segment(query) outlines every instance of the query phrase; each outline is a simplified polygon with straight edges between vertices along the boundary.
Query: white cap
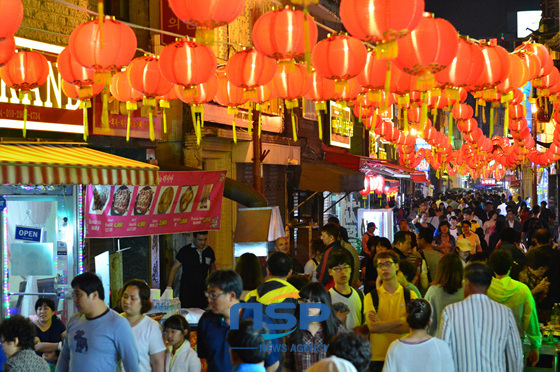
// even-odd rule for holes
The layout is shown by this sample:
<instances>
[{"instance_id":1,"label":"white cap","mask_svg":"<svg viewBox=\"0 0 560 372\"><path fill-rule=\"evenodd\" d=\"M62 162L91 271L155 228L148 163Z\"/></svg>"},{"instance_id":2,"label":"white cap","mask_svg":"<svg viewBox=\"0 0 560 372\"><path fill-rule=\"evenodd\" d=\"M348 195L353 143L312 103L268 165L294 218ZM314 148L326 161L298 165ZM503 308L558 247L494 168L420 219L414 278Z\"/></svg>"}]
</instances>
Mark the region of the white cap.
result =
<instances>
[{"instance_id":1,"label":"white cap","mask_svg":"<svg viewBox=\"0 0 560 372\"><path fill-rule=\"evenodd\" d=\"M332 357L325 358L314 364L306 371L308 372L357 372L357 370L352 363L344 359L334 356L330 356Z\"/></svg>"}]
</instances>

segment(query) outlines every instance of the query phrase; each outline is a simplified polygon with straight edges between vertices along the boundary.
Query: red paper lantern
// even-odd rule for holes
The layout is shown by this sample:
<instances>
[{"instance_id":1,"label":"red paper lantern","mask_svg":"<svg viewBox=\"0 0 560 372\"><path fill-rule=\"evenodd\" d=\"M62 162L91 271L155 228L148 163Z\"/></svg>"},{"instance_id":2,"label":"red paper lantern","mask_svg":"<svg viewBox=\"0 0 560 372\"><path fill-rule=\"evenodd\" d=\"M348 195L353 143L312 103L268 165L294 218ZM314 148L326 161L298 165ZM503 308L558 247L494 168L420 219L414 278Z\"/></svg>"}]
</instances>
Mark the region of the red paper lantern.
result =
<instances>
[{"instance_id":1,"label":"red paper lantern","mask_svg":"<svg viewBox=\"0 0 560 372\"><path fill-rule=\"evenodd\" d=\"M0 0L0 9L2 10L0 13L0 40L4 38L10 37L14 35L17 31L23 19L24 11L23 4L21 0Z\"/></svg>"},{"instance_id":2,"label":"red paper lantern","mask_svg":"<svg viewBox=\"0 0 560 372\"><path fill-rule=\"evenodd\" d=\"M377 58L376 55L376 50L372 50L367 53L366 63L364 68L361 73L357 76L358 82L365 88L371 90L380 90L385 88L386 82L386 77L387 73L390 73L390 79L389 90L392 91L396 88L401 72L395 65L391 63L389 68L389 61Z\"/></svg>"},{"instance_id":3,"label":"red paper lantern","mask_svg":"<svg viewBox=\"0 0 560 372\"><path fill-rule=\"evenodd\" d=\"M46 58L42 54L32 51L20 51L11 58L9 62L0 69L0 75L2 79L8 87L19 90L28 91L37 88L46 83L48 77L49 69Z\"/></svg>"},{"instance_id":4,"label":"red paper lantern","mask_svg":"<svg viewBox=\"0 0 560 372\"><path fill-rule=\"evenodd\" d=\"M262 104L269 101L274 98L271 93L270 89L269 88L269 84L265 85L263 85L258 87L255 89L256 93L255 97L250 97L250 100L258 105Z\"/></svg>"},{"instance_id":5,"label":"red paper lantern","mask_svg":"<svg viewBox=\"0 0 560 372\"><path fill-rule=\"evenodd\" d=\"M20 91L20 97L29 94L29 91L39 87L46 83L49 72L49 68L47 60L45 56L39 53L32 51L18 51L4 66L0 68L0 77L9 88L12 88ZM27 106L24 107L24 119L23 136L26 137Z\"/></svg>"},{"instance_id":6,"label":"red paper lantern","mask_svg":"<svg viewBox=\"0 0 560 372\"><path fill-rule=\"evenodd\" d=\"M314 70L309 74L309 78L311 81L311 86L308 92L303 96L307 99L317 102L324 102L330 100L336 100L340 97L340 93L335 93L335 84L333 80L327 79L318 74L316 70Z\"/></svg>"},{"instance_id":7,"label":"red paper lantern","mask_svg":"<svg viewBox=\"0 0 560 372\"><path fill-rule=\"evenodd\" d=\"M191 89L187 90L180 86L175 86L174 90L180 100L188 104L193 105L198 105L211 102L215 98L218 91L218 79L214 73L207 82L197 85L195 89Z\"/></svg>"},{"instance_id":8,"label":"red paper lantern","mask_svg":"<svg viewBox=\"0 0 560 372\"><path fill-rule=\"evenodd\" d=\"M121 102L126 102L126 109L128 118L127 121L127 125L126 140L129 141L130 135L131 112L137 109L137 102L143 99L143 95L132 88L128 79L126 71L122 71L115 74L112 78L110 89L111 93L115 98L117 100ZM150 125L150 139L155 141L155 135L153 132L153 125Z\"/></svg>"},{"instance_id":9,"label":"red paper lantern","mask_svg":"<svg viewBox=\"0 0 560 372\"><path fill-rule=\"evenodd\" d=\"M436 18L430 13L425 13L417 27L410 34L398 40L399 54L395 61L396 66L405 72L419 77L422 83L425 81L428 89L434 86L433 74L442 70L453 61L457 53L458 45L458 39L457 32L453 25L444 19L440 18Z\"/></svg>"},{"instance_id":10,"label":"red paper lantern","mask_svg":"<svg viewBox=\"0 0 560 372\"><path fill-rule=\"evenodd\" d=\"M311 51L317 42L318 34L317 26L312 17L299 10L294 10L287 8L279 9L264 14L254 23L252 34L252 39L256 50L269 57L279 60L302 59L305 55ZM308 42L306 42L306 29L307 27ZM306 51L306 44L309 49Z\"/></svg>"},{"instance_id":11,"label":"red paper lantern","mask_svg":"<svg viewBox=\"0 0 560 372\"><path fill-rule=\"evenodd\" d=\"M322 76L328 79L339 80L348 80L356 76L363 71L367 57L367 51L363 43L357 39L346 35L341 34L332 36L326 39L321 40L314 48L311 56L313 65L318 73Z\"/></svg>"},{"instance_id":12,"label":"red paper lantern","mask_svg":"<svg viewBox=\"0 0 560 372\"><path fill-rule=\"evenodd\" d=\"M84 67L74 59L68 47L67 47L62 50L57 59L58 69L63 80L71 84L79 86L90 86L94 84L95 76L95 71Z\"/></svg>"},{"instance_id":13,"label":"red paper lantern","mask_svg":"<svg viewBox=\"0 0 560 372\"><path fill-rule=\"evenodd\" d=\"M512 104L514 105L509 105L508 109L509 113L509 118L513 120L518 120L525 117L525 110L523 105L521 104Z\"/></svg>"},{"instance_id":14,"label":"red paper lantern","mask_svg":"<svg viewBox=\"0 0 560 372\"><path fill-rule=\"evenodd\" d=\"M560 74L557 68L555 67L554 66L549 74L542 77L539 85L538 85L541 90L543 89L547 89L555 85L559 82L560 82Z\"/></svg>"},{"instance_id":15,"label":"red paper lantern","mask_svg":"<svg viewBox=\"0 0 560 372\"><path fill-rule=\"evenodd\" d=\"M451 63L443 70L435 74L436 80L445 86L463 87L471 85L475 83L481 75L484 68L484 57L481 48L476 44L470 41L468 38L460 37L458 40L458 47L457 54Z\"/></svg>"},{"instance_id":16,"label":"red paper lantern","mask_svg":"<svg viewBox=\"0 0 560 372\"><path fill-rule=\"evenodd\" d=\"M244 93L244 89L237 87L230 82L227 77L225 72L219 70L217 74L218 85L218 89L214 99L220 105L228 107L228 113L234 115L233 120L233 140L235 144L237 142L235 123L235 116L237 113L237 107L246 103L248 99Z\"/></svg>"},{"instance_id":17,"label":"red paper lantern","mask_svg":"<svg viewBox=\"0 0 560 372\"><path fill-rule=\"evenodd\" d=\"M385 50L384 57L395 58L397 51L394 41L406 35L416 28L421 19L424 8L424 0L403 0L399 1L389 0L342 0L340 3L340 14L344 27L350 34L359 39L367 42L378 43L378 47Z\"/></svg>"},{"instance_id":18,"label":"red paper lantern","mask_svg":"<svg viewBox=\"0 0 560 372\"><path fill-rule=\"evenodd\" d=\"M529 79L529 72L527 67L524 61L515 54L509 54L510 63L511 67L510 72L507 78L501 83L497 87L498 92L502 94L506 94L514 89L519 88L526 84Z\"/></svg>"},{"instance_id":19,"label":"red paper lantern","mask_svg":"<svg viewBox=\"0 0 560 372\"><path fill-rule=\"evenodd\" d=\"M507 79L511 68L511 64L509 54L503 47L496 45L483 45L481 46L485 61L485 67L480 77L474 85L474 90L481 90L493 88Z\"/></svg>"},{"instance_id":20,"label":"red paper lantern","mask_svg":"<svg viewBox=\"0 0 560 372\"><path fill-rule=\"evenodd\" d=\"M275 75L269 84L269 87L273 95L278 98L282 98L289 101L293 101L305 95L311 88L311 84L312 82L308 73L305 65L297 64L297 63L292 66L289 64L279 64Z\"/></svg>"},{"instance_id":21,"label":"red paper lantern","mask_svg":"<svg viewBox=\"0 0 560 372\"><path fill-rule=\"evenodd\" d=\"M452 110L452 114L454 119L460 121L466 121L472 118L473 114L473 110L471 106L467 104L463 103L458 103L460 104L455 104Z\"/></svg>"},{"instance_id":22,"label":"red paper lantern","mask_svg":"<svg viewBox=\"0 0 560 372\"><path fill-rule=\"evenodd\" d=\"M210 79L216 70L216 58L211 48L207 46L184 39L182 39L163 48L160 54L159 61L160 70L165 79L174 84L182 86L186 88L190 88L203 83Z\"/></svg>"},{"instance_id":23,"label":"red paper lantern","mask_svg":"<svg viewBox=\"0 0 560 372\"><path fill-rule=\"evenodd\" d=\"M207 29L211 29L225 25L235 20L243 11L246 1L244 0L169 0L169 6L178 18L185 22L190 23L200 28Z\"/></svg>"},{"instance_id":24,"label":"red paper lantern","mask_svg":"<svg viewBox=\"0 0 560 372\"><path fill-rule=\"evenodd\" d=\"M471 132L477 128L478 128L478 124L476 120L477 119L471 118L467 120L462 120L457 122L457 126L458 130L464 133L467 133Z\"/></svg>"},{"instance_id":25,"label":"red paper lantern","mask_svg":"<svg viewBox=\"0 0 560 372\"><path fill-rule=\"evenodd\" d=\"M542 67L540 60L537 56L531 53L518 51L512 54L515 54L524 61L527 67L529 80L536 79Z\"/></svg>"},{"instance_id":26,"label":"red paper lantern","mask_svg":"<svg viewBox=\"0 0 560 372\"><path fill-rule=\"evenodd\" d=\"M257 49L249 48L235 54L227 61L226 71L229 81L235 86L247 89L254 89L259 86L267 84L273 78L276 71L276 61L258 52Z\"/></svg>"},{"instance_id":27,"label":"red paper lantern","mask_svg":"<svg viewBox=\"0 0 560 372\"><path fill-rule=\"evenodd\" d=\"M16 48L14 36L8 36L2 40L1 38L0 40L0 67L4 66L12 57L15 53Z\"/></svg>"},{"instance_id":28,"label":"red paper lantern","mask_svg":"<svg viewBox=\"0 0 560 372\"><path fill-rule=\"evenodd\" d=\"M73 30L70 36L68 47L73 57L78 63L87 68L93 69L97 72L105 72L118 71L124 66L128 65L134 56L136 51L137 43L136 37L131 27L108 16L103 19L103 39L101 36L99 19L95 19L91 21L81 24Z\"/></svg>"},{"instance_id":29,"label":"red paper lantern","mask_svg":"<svg viewBox=\"0 0 560 372\"><path fill-rule=\"evenodd\" d=\"M344 101L349 105L353 104L353 101L357 99L358 95L364 90L355 77L352 79L348 80L346 84L342 86L342 90L340 96L336 101Z\"/></svg>"},{"instance_id":30,"label":"red paper lantern","mask_svg":"<svg viewBox=\"0 0 560 372\"><path fill-rule=\"evenodd\" d=\"M62 90L66 96L72 99L80 101L79 108L83 109L83 123L84 131L83 138L85 142L89 134L88 123L88 116L87 111L91 106L90 99L102 92L104 85L103 83L99 83L88 86L82 85L80 86L72 84L66 80L62 80Z\"/></svg>"},{"instance_id":31,"label":"red paper lantern","mask_svg":"<svg viewBox=\"0 0 560 372\"><path fill-rule=\"evenodd\" d=\"M160 71L158 58L154 56L145 56L134 59L127 68L127 74L130 85L133 89L139 92L148 98L154 98L158 96L163 96L173 88L173 84L164 78Z\"/></svg>"}]
</instances>

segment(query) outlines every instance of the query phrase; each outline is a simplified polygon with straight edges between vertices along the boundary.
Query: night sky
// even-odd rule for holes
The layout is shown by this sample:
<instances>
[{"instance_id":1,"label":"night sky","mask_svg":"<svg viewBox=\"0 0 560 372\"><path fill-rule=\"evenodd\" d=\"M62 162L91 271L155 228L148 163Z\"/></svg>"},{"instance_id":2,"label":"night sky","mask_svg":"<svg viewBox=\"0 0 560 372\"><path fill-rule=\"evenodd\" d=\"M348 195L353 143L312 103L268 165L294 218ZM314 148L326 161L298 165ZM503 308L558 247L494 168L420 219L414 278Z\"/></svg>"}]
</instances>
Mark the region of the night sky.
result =
<instances>
[{"instance_id":1,"label":"night sky","mask_svg":"<svg viewBox=\"0 0 560 372\"><path fill-rule=\"evenodd\" d=\"M469 36L476 39L487 38L499 38L504 34L505 39L510 39L515 38L517 33L516 26L516 12L522 10L539 10L540 4L540 0L425 0L425 7L426 11L434 13L436 17L444 18L453 24L460 34Z\"/></svg>"}]
</instances>

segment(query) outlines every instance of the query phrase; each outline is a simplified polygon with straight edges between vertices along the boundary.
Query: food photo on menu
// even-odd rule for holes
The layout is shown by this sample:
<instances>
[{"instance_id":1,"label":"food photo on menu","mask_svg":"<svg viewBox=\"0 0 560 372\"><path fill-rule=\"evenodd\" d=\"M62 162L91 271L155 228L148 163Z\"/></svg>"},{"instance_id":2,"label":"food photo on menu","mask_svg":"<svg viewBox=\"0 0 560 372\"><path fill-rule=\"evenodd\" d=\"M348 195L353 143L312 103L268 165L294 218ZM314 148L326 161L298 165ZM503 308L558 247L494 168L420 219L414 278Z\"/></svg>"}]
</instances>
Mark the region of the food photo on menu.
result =
<instances>
[{"instance_id":1,"label":"food photo on menu","mask_svg":"<svg viewBox=\"0 0 560 372\"><path fill-rule=\"evenodd\" d=\"M121 216L126 215L127 211L128 211L131 199L132 191L128 186L123 185L115 189L116 190L113 195L113 199L111 209L111 216Z\"/></svg>"},{"instance_id":2,"label":"food photo on menu","mask_svg":"<svg viewBox=\"0 0 560 372\"><path fill-rule=\"evenodd\" d=\"M97 214L102 214L106 207L108 203L111 190L111 186L99 185L92 185L92 193L93 197L90 206L90 213Z\"/></svg>"},{"instance_id":3,"label":"food photo on menu","mask_svg":"<svg viewBox=\"0 0 560 372\"><path fill-rule=\"evenodd\" d=\"M176 206L175 213L187 213L192 211L193 203L198 190L198 186L184 186L181 191L181 195L179 201Z\"/></svg>"},{"instance_id":4,"label":"food photo on menu","mask_svg":"<svg viewBox=\"0 0 560 372\"><path fill-rule=\"evenodd\" d=\"M204 184L202 191L198 206L198 210L209 210L210 206L210 196L213 186L212 184L206 184L205 186Z\"/></svg>"},{"instance_id":5,"label":"food photo on menu","mask_svg":"<svg viewBox=\"0 0 560 372\"><path fill-rule=\"evenodd\" d=\"M151 186L145 186L140 188L136 197L136 198L133 210L134 215L144 215L148 213L152 204L153 198L155 193Z\"/></svg>"},{"instance_id":6,"label":"food photo on menu","mask_svg":"<svg viewBox=\"0 0 560 372\"><path fill-rule=\"evenodd\" d=\"M160 191L159 199L157 205L157 214L164 214L168 213L173 202L177 186L169 186L163 187Z\"/></svg>"}]
</instances>

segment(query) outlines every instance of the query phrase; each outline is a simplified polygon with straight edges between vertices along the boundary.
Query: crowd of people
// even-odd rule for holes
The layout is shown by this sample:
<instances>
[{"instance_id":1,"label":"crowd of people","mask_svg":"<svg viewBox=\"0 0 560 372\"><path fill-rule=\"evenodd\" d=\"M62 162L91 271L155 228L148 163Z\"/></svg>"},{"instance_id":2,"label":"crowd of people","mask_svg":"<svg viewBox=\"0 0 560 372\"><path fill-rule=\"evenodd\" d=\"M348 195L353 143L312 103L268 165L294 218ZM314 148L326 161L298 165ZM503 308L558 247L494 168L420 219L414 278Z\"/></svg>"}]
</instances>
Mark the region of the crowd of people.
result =
<instances>
[{"instance_id":1,"label":"crowd of people","mask_svg":"<svg viewBox=\"0 0 560 372\"><path fill-rule=\"evenodd\" d=\"M237 259L235 269L216 269L213 251L206 246L207 233L196 233L194 245L181 249L172 271L171 285L179 267L196 267L196 275L205 277L203 284L186 269L182 275L190 286L181 289L181 295L192 295L206 309L196 326L196 341L191 345L191 327L182 315L173 315L160 324L147 315L151 308L150 288L144 281L136 279L126 283L120 292L120 314L106 306L103 286L98 276L89 272L76 276L72 282L74 303L78 312L65 325L54 315L55 303L42 297L36 304L37 319L33 321L18 315L4 320L0 325L5 371L169 371L201 371L204 367L210 372L239 371L405 371L523 371L524 365L537 365L542 339L539 323L549 323L555 304L560 302L560 254L555 211L547 208L545 203L528 208L522 199L517 203L502 196L471 193L413 200L404 208L395 209L397 227L392 240L376 235L375 223L369 224L362 240L362 257L350 243L343 227L335 217L320 229L320 236L310 248L314 255L304 266L290 256L289 238L279 238L265 265L253 253L246 253ZM523 339L528 349L524 356Z\"/></svg>"}]
</instances>

